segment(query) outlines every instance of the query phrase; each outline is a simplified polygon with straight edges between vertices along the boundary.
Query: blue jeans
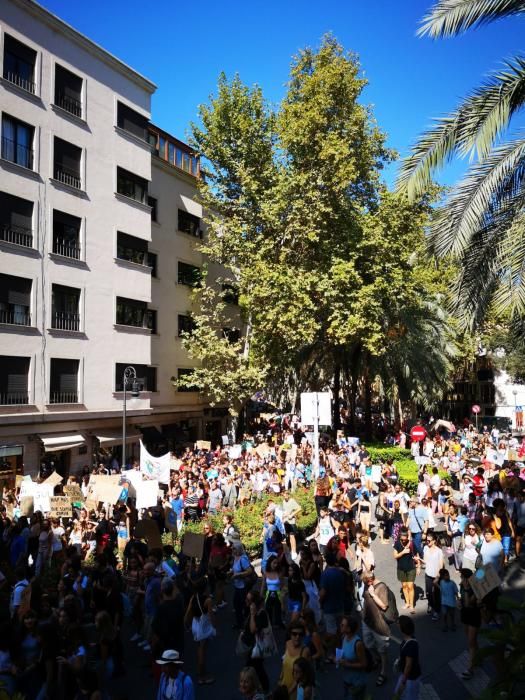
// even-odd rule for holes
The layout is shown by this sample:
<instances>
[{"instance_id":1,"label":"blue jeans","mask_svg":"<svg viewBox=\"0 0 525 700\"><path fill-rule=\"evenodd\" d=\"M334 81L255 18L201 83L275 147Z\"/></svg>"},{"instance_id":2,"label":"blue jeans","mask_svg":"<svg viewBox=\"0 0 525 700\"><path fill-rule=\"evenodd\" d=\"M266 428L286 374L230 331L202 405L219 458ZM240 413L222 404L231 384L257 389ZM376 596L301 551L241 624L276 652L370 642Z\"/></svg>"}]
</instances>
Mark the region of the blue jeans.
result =
<instances>
[{"instance_id":1,"label":"blue jeans","mask_svg":"<svg viewBox=\"0 0 525 700\"><path fill-rule=\"evenodd\" d=\"M423 557L423 548L422 539L423 533L420 531L421 532L411 533L413 543L417 553L422 559Z\"/></svg>"}]
</instances>

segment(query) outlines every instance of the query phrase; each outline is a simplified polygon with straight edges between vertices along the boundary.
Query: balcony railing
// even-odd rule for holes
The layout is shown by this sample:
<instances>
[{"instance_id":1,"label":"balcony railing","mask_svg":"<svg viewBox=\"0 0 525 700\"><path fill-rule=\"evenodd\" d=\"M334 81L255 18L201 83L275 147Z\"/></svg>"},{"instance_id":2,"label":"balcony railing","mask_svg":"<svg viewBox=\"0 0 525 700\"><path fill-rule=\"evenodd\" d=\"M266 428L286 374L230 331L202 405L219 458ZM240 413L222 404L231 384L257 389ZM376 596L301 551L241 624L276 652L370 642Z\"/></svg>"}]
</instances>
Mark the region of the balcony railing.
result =
<instances>
[{"instance_id":1,"label":"balcony railing","mask_svg":"<svg viewBox=\"0 0 525 700\"><path fill-rule=\"evenodd\" d=\"M31 326L31 316L29 312L16 310L0 310L0 323L8 324L12 325Z\"/></svg>"},{"instance_id":2,"label":"balcony railing","mask_svg":"<svg viewBox=\"0 0 525 700\"><path fill-rule=\"evenodd\" d=\"M82 117L82 105L81 101L71 96L67 95L63 93L59 93L56 98L56 105L60 107L66 111L80 118Z\"/></svg>"},{"instance_id":3,"label":"balcony railing","mask_svg":"<svg viewBox=\"0 0 525 700\"><path fill-rule=\"evenodd\" d=\"M80 314L69 312L53 311L52 316L52 328L58 330L79 331L80 327Z\"/></svg>"},{"instance_id":4,"label":"balcony railing","mask_svg":"<svg viewBox=\"0 0 525 700\"><path fill-rule=\"evenodd\" d=\"M53 243L53 253L60 255L64 257L72 258L78 260L80 259L80 248L77 246L66 240L61 238L55 237Z\"/></svg>"},{"instance_id":5,"label":"balcony railing","mask_svg":"<svg viewBox=\"0 0 525 700\"><path fill-rule=\"evenodd\" d=\"M78 403L78 392L51 392L50 399L50 404L71 404Z\"/></svg>"},{"instance_id":6,"label":"balcony railing","mask_svg":"<svg viewBox=\"0 0 525 700\"><path fill-rule=\"evenodd\" d=\"M17 86L35 95L36 87L35 83L23 77L17 73L5 70L3 74L4 79Z\"/></svg>"},{"instance_id":7,"label":"balcony railing","mask_svg":"<svg viewBox=\"0 0 525 700\"><path fill-rule=\"evenodd\" d=\"M31 248L33 247L33 238L31 229L26 228L11 224L3 223L5 224L0 224L0 240L26 247Z\"/></svg>"},{"instance_id":8,"label":"balcony railing","mask_svg":"<svg viewBox=\"0 0 525 700\"><path fill-rule=\"evenodd\" d=\"M77 189L81 189L81 179L78 174L79 173L65 167L61 164L55 164L54 171L54 175L55 179L69 186Z\"/></svg>"},{"instance_id":9,"label":"balcony railing","mask_svg":"<svg viewBox=\"0 0 525 700\"><path fill-rule=\"evenodd\" d=\"M29 402L29 397L27 392L9 392L5 393L0 393L0 406L13 405L27 405Z\"/></svg>"},{"instance_id":10,"label":"balcony railing","mask_svg":"<svg viewBox=\"0 0 525 700\"><path fill-rule=\"evenodd\" d=\"M28 169L33 169L33 150L30 148L5 137L2 137L2 158L22 166Z\"/></svg>"}]
</instances>

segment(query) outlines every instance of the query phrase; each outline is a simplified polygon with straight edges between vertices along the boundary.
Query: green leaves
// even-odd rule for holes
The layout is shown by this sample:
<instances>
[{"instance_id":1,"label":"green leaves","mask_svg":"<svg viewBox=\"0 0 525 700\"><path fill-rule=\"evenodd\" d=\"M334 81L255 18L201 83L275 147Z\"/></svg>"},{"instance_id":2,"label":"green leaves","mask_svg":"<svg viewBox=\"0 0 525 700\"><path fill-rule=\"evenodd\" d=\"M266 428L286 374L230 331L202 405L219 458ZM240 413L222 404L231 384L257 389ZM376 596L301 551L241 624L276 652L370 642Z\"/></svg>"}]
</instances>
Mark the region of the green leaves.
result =
<instances>
[{"instance_id":1,"label":"green leaves","mask_svg":"<svg viewBox=\"0 0 525 700\"><path fill-rule=\"evenodd\" d=\"M501 18L525 12L525 0L439 0L434 6L429 14L425 16L417 33L419 36L428 35L434 38L456 35L474 26L486 24Z\"/></svg>"}]
</instances>

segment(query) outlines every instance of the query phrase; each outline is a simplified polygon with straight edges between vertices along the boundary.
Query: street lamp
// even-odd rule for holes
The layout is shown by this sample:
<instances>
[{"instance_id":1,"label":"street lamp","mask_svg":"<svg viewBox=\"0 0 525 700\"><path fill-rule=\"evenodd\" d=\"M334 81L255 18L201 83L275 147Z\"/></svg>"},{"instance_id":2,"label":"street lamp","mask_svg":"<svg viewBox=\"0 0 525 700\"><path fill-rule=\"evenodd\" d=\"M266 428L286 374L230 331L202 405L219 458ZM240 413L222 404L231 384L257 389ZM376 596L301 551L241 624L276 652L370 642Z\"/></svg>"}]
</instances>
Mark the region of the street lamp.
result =
<instances>
[{"instance_id":1,"label":"street lamp","mask_svg":"<svg viewBox=\"0 0 525 700\"><path fill-rule=\"evenodd\" d=\"M131 387L131 394L132 398L137 398L140 394L140 386L136 377L136 372L135 367L129 366L124 369L123 376L123 390L124 394L123 399L123 415L122 438L122 468L125 468L126 464L125 456L126 452L126 408L127 395L126 391L129 384Z\"/></svg>"},{"instance_id":2,"label":"street lamp","mask_svg":"<svg viewBox=\"0 0 525 700\"><path fill-rule=\"evenodd\" d=\"M518 391L515 387L512 392L514 397L514 427L516 431L517 429L517 397Z\"/></svg>"}]
</instances>

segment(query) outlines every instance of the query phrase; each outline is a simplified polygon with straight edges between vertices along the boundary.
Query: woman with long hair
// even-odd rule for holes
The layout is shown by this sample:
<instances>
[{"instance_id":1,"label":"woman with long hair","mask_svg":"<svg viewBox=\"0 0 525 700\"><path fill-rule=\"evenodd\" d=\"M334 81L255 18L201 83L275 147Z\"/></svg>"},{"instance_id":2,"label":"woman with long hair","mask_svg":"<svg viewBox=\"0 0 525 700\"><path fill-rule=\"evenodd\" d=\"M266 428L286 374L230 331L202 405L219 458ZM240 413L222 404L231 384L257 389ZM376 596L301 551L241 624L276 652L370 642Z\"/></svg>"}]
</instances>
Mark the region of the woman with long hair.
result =
<instances>
[{"instance_id":1,"label":"woman with long hair","mask_svg":"<svg viewBox=\"0 0 525 700\"><path fill-rule=\"evenodd\" d=\"M460 572L461 576L460 594L461 604L460 618L465 630L468 645L469 663L468 668L462 673L462 677L467 680L473 678L475 658L478 648L478 636L481 623L481 611L475 595L471 587L470 580L473 575L471 570L463 568Z\"/></svg>"},{"instance_id":2,"label":"woman with long hair","mask_svg":"<svg viewBox=\"0 0 525 700\"><path fill-rule=\"evenodd\" d=\"M207 579L201 578L194 583L194 593L189 602L185 617L185 623L186 627L191 627L194 640L197 644L197 662L198 684L212 684L216 679L206 673L206 655L208 640L215 636L216 632L214 622L212 597L207 593Z\"/></svg>"},{"instance_id":3,"label":"woman with long hair","mask_svg":"<svg viewBox=\"0 0 525 700\"><path fill-rule=\"evenodd\" d=\"M271 623L281 628L285 628L282 619L282 584L279 569L279 562L277 556L273 555L268 559L264 573L261 590L261 594L265 601L265 607Z\"/></svg>"}]
</instances>

